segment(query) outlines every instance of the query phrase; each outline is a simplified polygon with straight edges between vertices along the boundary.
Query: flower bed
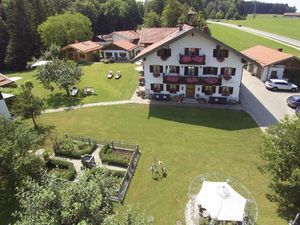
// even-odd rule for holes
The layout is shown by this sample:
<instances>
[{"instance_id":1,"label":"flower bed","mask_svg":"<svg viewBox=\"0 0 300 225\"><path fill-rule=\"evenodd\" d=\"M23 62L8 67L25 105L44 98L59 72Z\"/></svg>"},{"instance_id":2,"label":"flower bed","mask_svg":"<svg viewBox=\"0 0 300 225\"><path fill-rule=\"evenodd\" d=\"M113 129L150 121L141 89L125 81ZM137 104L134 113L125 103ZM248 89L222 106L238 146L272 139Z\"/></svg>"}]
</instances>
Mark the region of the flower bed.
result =
<instances>
[{"instance_id":1,"label":"flower bed","mask_svg":"<svg viewBox=\"0 0 300 225\"><path fill-rule=\"evenodd\" d=\"M128 166L133 153L134 152L127 151L121 150L123 149L115 148L114 150L110 148L110 146L111 145L107 144L102 147L100 153L99 151L99 155L103 163L107 163L109 165L119 166L122 167L127 168Z\"/></svg>"},{"instance_id":2,"label":"flower bed","mask_svg":"<svg viewBox=\"0 0 300 225\"><path fill-rule=\"evenodd\" d=\"M76 141L70 138L67 137L59 141L54 144L54 149L55 155L59 156L63 156L76 159L81 159L81 156L86 154L90 154L96 149L97 145L95 141L91 141L87 142L83 141Z\"/></svg>"},{"instance_id":3,"label":"flower bed","mask_svg":"<svg viewBox=\"0 0 300 225\"><path fill-rule=\"evenodd\" d=\"M46 168L47 166L48 171L55 172L58 177L71 181L75 179L76 175L76 171L73 164L70 162L65 161L56 159L48 159L46 163Z\"/></svg>"}]
</instances>

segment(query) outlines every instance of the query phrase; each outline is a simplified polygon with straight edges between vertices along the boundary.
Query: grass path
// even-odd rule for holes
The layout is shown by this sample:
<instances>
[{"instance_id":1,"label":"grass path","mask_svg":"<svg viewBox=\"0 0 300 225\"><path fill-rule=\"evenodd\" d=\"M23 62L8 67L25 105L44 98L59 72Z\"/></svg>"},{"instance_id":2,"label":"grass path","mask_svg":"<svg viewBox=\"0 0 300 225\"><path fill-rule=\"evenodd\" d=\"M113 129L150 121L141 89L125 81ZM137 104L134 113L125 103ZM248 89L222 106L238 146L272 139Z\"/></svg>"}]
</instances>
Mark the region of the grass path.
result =
<instances>
[{"instance_id":1,"label":"grass path","mask_svg":"<svg viewBox=\"0 0 300 225\"><path fill-rule=\"evenodd\" d=\"M66 132L80 136L86 136L117 140L127 143L137 143L141 146L142 156L125 200L125 205L138 203L147 213L154 216L155 220L154 224L161 225L173 225L178 218L184 221L184 213L188 198L188 187L193 178L200 174L215 171L219 171L229 175L239 180L253 193L259 208L259 218L258 225L272 224L285 225L286 221L281 220L276 213L276 206L267 200L266 195L268 188L268 177L264 176L257 170L260 160L258 154L262 139L260 130L248 114L232 110L188 108L168 106L128 104L124 105L106 106L74 110L74 111L45 114L38 118L39 123L47 125L56 125L55 132L61 135ZM168 171L168 177L159 182L151 179L151 173L149 169L154 158L162 160Z\"/></svg>"},{"instance_id":2,"label":"grass path","mask_svg":"<svg viewBox=\"0 0 300 225\"><path fill-rule=\"evenodd\" d=\"M258 45L262 45L275 49L283 48L284 52L300 57L300 51L299 51L295 49L268 39L246 32L227 27L221 25L213 24L209 24L209 27L211 31L212 35L212 36L216 38L239 51L241 51L254 46Z\"/></svg>"}]
</instances>

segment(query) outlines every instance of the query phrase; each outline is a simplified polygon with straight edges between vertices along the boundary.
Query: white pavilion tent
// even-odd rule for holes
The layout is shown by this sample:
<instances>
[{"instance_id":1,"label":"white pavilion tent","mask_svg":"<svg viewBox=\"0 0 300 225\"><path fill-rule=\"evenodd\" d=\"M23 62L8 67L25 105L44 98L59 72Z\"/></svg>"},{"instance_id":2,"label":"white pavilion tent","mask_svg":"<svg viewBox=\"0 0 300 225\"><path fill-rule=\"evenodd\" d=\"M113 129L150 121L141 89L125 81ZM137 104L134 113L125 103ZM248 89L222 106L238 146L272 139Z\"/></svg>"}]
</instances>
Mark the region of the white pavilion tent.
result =
<instances>
[{"instance_id":1,"label":"white pavilion tent","mask_svg":"<svg viewBox=\"0 0 300 225\"><path fill-rule=\"evenodd\" d=\"M247 200L238 193L226 182L214 182L204 181L201 189L195 200L195 204L201 206L206 209L212 219L222 221L243 221L246 202Z\"/></svg>"}]
</instances>

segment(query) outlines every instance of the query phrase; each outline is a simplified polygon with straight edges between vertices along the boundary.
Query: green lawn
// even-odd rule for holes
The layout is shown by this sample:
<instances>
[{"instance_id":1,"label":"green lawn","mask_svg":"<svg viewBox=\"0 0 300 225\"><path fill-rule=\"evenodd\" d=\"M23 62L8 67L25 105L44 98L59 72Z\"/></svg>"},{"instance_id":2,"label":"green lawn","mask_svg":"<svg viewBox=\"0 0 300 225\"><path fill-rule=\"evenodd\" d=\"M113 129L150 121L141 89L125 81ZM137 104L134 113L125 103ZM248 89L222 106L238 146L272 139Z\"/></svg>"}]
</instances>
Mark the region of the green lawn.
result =
<instances>
[{"instance_id":1,"label":"green lawn","mask_svg":"<svg viewBox=\"0 0 300 225\"><path fill-rule=\"evenodd\" d=\"M275 49L282 48L284 49L284 52L300 57L300 53L299 51L295 49L268 39L255 35L246 32L216 24L209 24L209 27L211 31L212 35L212 36L216 38L239 51L245 50L246 49L257 45L261 45Z\"/></svg>"},{"instance_id":2,"label":"green lawn","mask_svg":"<svg viewBox=\"0 0 300 225\"><path fill-rule=\"evenodd\" d=\"M243 112L226 110L199 109L178 107L150 105L118 105L114 106L97 107L43 115L38 119L38 123L46 125L56 125L55 132L61 135L67 132L75 135L117 140L133 144L138 143L143 151L136 173L130 186L125 201L125 205L138 203L147 213L154 216L156 225L173 225L178 218L184 221L184 213L188 198L188 187L193 178L203 173L220 171L242 182L253 194L257 202L259 210L259 225L273 224L280 225L285 225L286 221L281 220L276 213L276 206L268 201L266 197L268 181L268 177L261 175L257 168L260 161L258 154L262 139L260 130L250 116ZM161 181L154 181L151 177L150 167L154 157L163 161L168 171L168 177ZM32 125L31 121L27 122Z\"/></svg>"},{"instance_id":3,"label":"green lawn","mask_svg":"<svg viewBox=\"0 0 300 225\"><path fill-rule=\"evenodd\" d=\"M130 99L134 92L137 86L137 82L138 72L134 69L138 65L127 63L119 63L109 64L97 63L99 64L94 64L82 66L84 74L80 83L78 86L81 90L85 87L93 87L96 91L96 95L89 96L80 98L72 97L66 97L64 91L57 89L53 92L45 89L39 82L35 77L36 70L16 73L3 73L9 77L21 77L24 78L16 83L21 84L27 81L32 81L34 85L33 93L40 97L45 98L48 108L54 108L73 105L76 105L80 103L91 103L95 102L106 101L123 100ZM107 79L107 74L110 69L115 73L119 70L122 74L122 78L118 80L112 79L111 80Z\"/></svg>"},{"instance_id":4,"label":"green lawn","mask_svg":"<svg viewBox=\"0 0 300 225\"><path fill-rule=\"evenodd\" d=\"M299 40L300 40L300 18L292 18L284 17L281 15L276 15L275 17L272 15L262 14L258 14L255 19L254 17L253 19L253 15L248 15L246 19L247 20L224 20L224 22L235 24L240 24L244 26L253 28L265 31L284 36Z\"/></svg>"}]
</instances>

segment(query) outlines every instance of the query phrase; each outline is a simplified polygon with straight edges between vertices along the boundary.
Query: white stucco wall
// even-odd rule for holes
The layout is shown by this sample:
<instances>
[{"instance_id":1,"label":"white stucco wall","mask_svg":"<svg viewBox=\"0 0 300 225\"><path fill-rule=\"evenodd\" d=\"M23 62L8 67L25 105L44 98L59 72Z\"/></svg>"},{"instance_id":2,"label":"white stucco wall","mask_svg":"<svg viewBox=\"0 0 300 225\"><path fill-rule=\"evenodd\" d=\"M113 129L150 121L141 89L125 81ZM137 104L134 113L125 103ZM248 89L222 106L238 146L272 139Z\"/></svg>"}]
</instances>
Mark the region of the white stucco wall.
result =
<instances>
[{"instance_id":1,"label":"white stucco wall","mask_svg":"<svg viewBox=\"0 0 300 225\"><path fill-rule=\"evenodd\" d=\"M0 114L4 116L6 119L7 117L7 119L11 117L11 115L4 100L2 100L4 99L0 100Z\"/></svg>"},{"instance_id":2,"label":"white stucco wall","mask_svg":"<svg viewBox=\"0 0 300 225\"><path fill-rule=\"evenodd\" d=\"M266 80L270 79L270 77L272 73L272 71L277 71L277 77L278 79L282 79L283 77L284 72L285 68L283 65L278 65L274 66L264 67L261 79L262 81L266 81Z\"/></svg>"},{"instance_id":3,"label":"white stucco wall","mask_svg":"<svg viewBox=\"0 0 300 225\"><path fill-rule=\"evenodd\" d=\"M164 73L166 73L166 67L171 65L180 66L180 75L184 76L184 66L198 66L199 74L200 77L218 77L221 73L221 67L229 67L236 68L235 76L232 76L232 79L228 81L222 79L222 86L228 86L234 88L233 93L229 98L236 100L239 100L239 96L241 79L243 70L243 65L241 62L241 57L235 53L229 50L229 56L223 62L219 62L216 58L213 57L213 51L216 47L217 43L200 35L195 33L193 36L191 34L178 40L168 46L171 48L171 57L164 61L158 56L156 51L150 55L145 58L144 65L145 78L146 84L145 83L146 93L153 93L150 90L150 83L163 83L163 76L156 78L150 72L150 65L162 65L164 68ZM199 54L206 54L206 65L193 65L179 64L179 55L184 53L184 48L200 48ZM213 75L203 75L203 67L218 67L218 71L217 76ZM195 85L195 97L198 93L202 97L206 96L198 88L202 86ZM177 92L177 94L186 94L185 85L180 85L180 92ZM223 95L216 93L211 96L217 97L221 97ZM163 91L160 93L170 93L167 91ZM166 90L166 84L164 84L164 90Z\"/></svg>"}]
</instances>

